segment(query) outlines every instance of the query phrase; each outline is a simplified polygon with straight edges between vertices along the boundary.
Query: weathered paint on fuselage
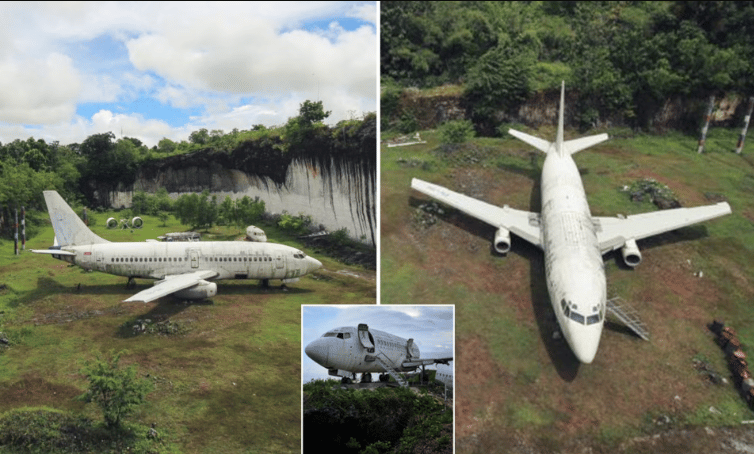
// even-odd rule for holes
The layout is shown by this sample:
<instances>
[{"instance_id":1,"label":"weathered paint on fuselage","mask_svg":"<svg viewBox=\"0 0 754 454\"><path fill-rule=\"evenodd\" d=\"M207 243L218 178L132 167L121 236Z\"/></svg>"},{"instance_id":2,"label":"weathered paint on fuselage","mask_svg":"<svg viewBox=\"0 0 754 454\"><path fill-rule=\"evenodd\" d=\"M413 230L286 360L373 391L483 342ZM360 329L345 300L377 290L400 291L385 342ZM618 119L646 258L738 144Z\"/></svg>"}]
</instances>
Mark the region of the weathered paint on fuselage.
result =
<instances>
[{"instance_id":1,"label":"weathered paint on fuselage","mask_svg":"<svg viewBox=\"0 0 754 454\"><path fill-rule=\"evenodd\" d=\"M66 246L64 250L76 253L76 256L58 256L63 260L73 263L83 268L121 276L157 279L198 270L215 270L219 275L212 280L227 279L291 279L300 277L309 271L308 259L302 252L288 246L270 243L232 242L182 242L106 243L81 246Z\"/></svg>"},{"instance_id":2,"label":"weathered paint on fuselage","mask_svg":"<svg viewBox=\"0 0 754 454\"><path fill-rule=\"evenodd\" d=\"M603 326L606 301L606 281L603 261L589 207L579 172L570 153L563 156L556 152L547 154L543 167L541 183L542 203L541 219L542 239L545 261L546 280L552 305L564 335L572 350L581 362L591 363L596 353ZM585 324L575 320L578 316L584 317ZM568 316L572 312L577 313L572 317Z\"/></svg>"},{"instance_id":3,"label":"weathered paint on fuselage","mask_svg":"<svg viewBox=\"0 0 754 454\"><path fill-rule=\"evenodd\" d=\"M379 330L370 329L375 349L375 353L369 353L359 340L357 328L353 327L343 327L331 330L305 347L306 354L320 365L330 370L341 370L358 373L387 372L377 361L367 361L367 356L375 356L381 353L385 355L398 371L414 371L417 367L403 369L399 366L409 359L407 347L408 340ZM419 348L413 343L411 349L411 358L419 358L420 354ZM335 336L329 335L335 332ZM342 337L337 336L342 333Z\"/></svg>"}]
</instances>

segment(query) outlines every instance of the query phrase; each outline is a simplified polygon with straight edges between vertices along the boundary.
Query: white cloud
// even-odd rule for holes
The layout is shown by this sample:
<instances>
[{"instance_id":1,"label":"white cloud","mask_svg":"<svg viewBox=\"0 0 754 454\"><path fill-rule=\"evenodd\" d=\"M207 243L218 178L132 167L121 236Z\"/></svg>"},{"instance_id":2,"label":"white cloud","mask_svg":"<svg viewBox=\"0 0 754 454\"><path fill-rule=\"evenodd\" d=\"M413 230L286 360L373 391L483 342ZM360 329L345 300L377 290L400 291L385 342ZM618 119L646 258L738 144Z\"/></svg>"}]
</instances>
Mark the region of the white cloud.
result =
<instances>
[{"instance_id":1,"label":"white cloud","mask_svg":"<svg viewBox=\"0 0 754 454\"><path fill-rule=\"evenodd\" d=\"M377 51L376 28L370 24L349 32L331 18L354 17L375 25L377 16L376 3L315 2L287 3L70 2L28 3L0 3L0 141L33 136L66 143L78 142L108 126L119 136L120 128L152 146L164 136L180 140L199 127L229 131L235 127L247 130L252 124L279 125L298 113L299 104L305 100L322 100L326 109L332 111L328 124L376 109ZM182 126L172 127L162 119L150 119L128 111L128 103L162 103L158 116L172 108L202 112ZM113 103L88 119L75 114L78 103ZM310 31L297 28L302 24L330 20L329 28ZM111 46L122 46L115 53Z\"/></svg>"},{"instance_id":2,"label":"white cloud","mask_svg":"<svg viewBox=\"0 0 754 454\"><path fill-rule=\"evenodd\" d=\"M81 90L80 76L72 64L72 60L67 56L52 52L44 59L6 60L0 63L0 121L19 123L52 123L70 118L75 110L75 104Z\"/></svg>"}]
</instances>

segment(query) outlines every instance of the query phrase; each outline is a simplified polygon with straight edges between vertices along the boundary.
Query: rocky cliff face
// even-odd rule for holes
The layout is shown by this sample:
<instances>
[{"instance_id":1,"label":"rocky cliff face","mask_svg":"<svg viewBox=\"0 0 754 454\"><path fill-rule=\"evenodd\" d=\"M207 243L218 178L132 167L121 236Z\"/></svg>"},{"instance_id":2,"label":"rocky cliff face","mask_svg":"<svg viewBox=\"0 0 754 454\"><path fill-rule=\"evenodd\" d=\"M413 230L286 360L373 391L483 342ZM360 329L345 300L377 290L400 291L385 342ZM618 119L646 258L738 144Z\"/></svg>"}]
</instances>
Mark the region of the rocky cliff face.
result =
<instances>
[{"instance_id":1,"label":"rocky cliff face","mask_svg":"<svg viewBox=\"0 0 754 454\"><path fill-rule=\"evenodd\" d=\"M315 140L305 149L281 153L278 141L244 142L230 153L208 149L150 162L140 168L133 184L108 193L107 199L112 207L130 207L134 191L154 192L165 187L172 198L176 198L183 194L208 190L222 200L228 194L233 200L247 196L264 200L268 212L311 215L315 224L321 224L331 231L346 227L352 237L375 243L375 229L376 121L367 120L354 131L343 131L342 137L332 134L319 141Z\"/></svg>"},{"instance_id":2,"label":"rocky cliff face","mask_svg":"<svg viewBox=\"0 0 754 454\"><path fill-rule=\"evenodd\" d=\"M640 101L641 108L637 115L635 122L653 129L694 129L702 120L708 104L708 99L681 98L670 98L659 104L649 100ZM431 129L446 121L469 118L468 109L464 102L462 95L444 95L426 96L417 91L406 90L401 96L396 116L407 114L415 118L420 129ZM535 127L557 123L558 108L560 95L559 91L536 93L513 112L500 110L495 117L501 123L520 123ZM745 99L734 95L729 95L716 99L716 109L712 119L712 126L737 126L744 114ZM564 119L567 126L575 127L579 124L578 96L574 93L566 93L566 109ZM628 126L628 121L620 115L602 116L594 127Z\"/></svg>"}]
</instances>

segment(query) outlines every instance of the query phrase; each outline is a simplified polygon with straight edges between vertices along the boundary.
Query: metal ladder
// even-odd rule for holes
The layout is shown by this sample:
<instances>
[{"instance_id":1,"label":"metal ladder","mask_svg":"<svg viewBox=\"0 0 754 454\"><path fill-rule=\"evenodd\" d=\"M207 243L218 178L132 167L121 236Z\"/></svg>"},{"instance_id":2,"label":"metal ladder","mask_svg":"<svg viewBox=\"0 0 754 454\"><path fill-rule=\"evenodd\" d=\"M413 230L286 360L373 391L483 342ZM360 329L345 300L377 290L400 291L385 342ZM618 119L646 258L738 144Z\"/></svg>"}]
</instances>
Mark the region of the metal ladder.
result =
<instances>
[{"instance_id":1,"label":"metal ladder","mask_svg":"<svg viewBox=\"0 0 754 454\"><path fill-rule=\"evenodd\" d=\"M401 387L408 387L408 383L394 368L390 363L387 357L380 351L374 358L388 373L392 377L399 383Z\"/></svg>"},{"instance_id":2,"label":"metal ladder","mask_svg":"<svg viewBox=\"0 0 754 454\"><path fill-rule=\"evenodd\" d=\"M609 313L619 320L624 325L630 329L643 339L647 341L649 340L649 332L647 327L641 320L637 311L626 303L621 297L616 297L608 300L606 306Z\"/></svg>"}]
</instances>

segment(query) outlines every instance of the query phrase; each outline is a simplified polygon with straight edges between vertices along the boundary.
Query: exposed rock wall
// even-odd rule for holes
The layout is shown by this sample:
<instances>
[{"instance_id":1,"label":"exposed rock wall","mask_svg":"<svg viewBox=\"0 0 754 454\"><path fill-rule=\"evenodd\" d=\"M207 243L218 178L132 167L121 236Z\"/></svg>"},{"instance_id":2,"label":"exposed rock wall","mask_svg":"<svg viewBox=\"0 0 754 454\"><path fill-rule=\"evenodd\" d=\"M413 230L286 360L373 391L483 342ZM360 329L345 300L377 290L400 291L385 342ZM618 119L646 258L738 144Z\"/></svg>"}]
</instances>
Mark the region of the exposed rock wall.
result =
<instances>
[{"instance_id":1,"label":"exposed rock wall","mask_svg":"<svg viewBox=\"0 0 754 454\"><path fill-rule=\"evenodd\" d=\"M637 114L638 123L654 129L677 129L686 130L695 128L701 121L707 106L708 99L678 97L665 100L661 105L649 101L641 102ZM446 95L424 96L417 91L407 90L401 95L397 116L408 114L415 118L420 129L431 129L446 121L469 118L468 109L461 95ZM560 95L559 90L535 94L513 112L501 110L495 116L500 123L520 123L535 127L557 123L558 108ZM745 99L735 95L728 95L722 98L718 97L712 120L712 126L737 126L744 114ZM578 127L578 94L566 92L565 126ZM602 117L596 127L632 126L619 114Z\"/></svg>"}]
</instances>

